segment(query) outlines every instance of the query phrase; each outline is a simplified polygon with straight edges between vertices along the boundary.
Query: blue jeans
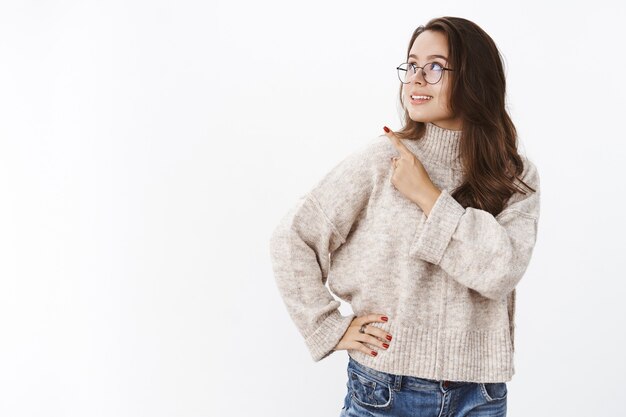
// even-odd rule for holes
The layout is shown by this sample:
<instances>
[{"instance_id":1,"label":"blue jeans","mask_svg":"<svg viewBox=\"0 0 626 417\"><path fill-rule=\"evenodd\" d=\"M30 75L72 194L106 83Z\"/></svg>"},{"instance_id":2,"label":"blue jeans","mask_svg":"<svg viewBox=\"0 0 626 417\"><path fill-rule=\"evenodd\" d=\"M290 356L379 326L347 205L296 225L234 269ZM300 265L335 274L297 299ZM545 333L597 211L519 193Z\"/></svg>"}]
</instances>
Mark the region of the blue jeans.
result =
<instances>
[{"instance_id":1,"label":"blue jeans","mask_svg":"<svg viewBox=\"0 0 626 417\"><path fill-rule=\"evenodd\" d=\"M440 381L393 374L378 371L363 365L348 356L349 360L347 369L348 381L346 385L348 390L340 417L412 416L417 417L479 417L484 416L505 417L507 406L507 386L505 382L486 383L468 382Z\"/></svg>"}]
</instances>

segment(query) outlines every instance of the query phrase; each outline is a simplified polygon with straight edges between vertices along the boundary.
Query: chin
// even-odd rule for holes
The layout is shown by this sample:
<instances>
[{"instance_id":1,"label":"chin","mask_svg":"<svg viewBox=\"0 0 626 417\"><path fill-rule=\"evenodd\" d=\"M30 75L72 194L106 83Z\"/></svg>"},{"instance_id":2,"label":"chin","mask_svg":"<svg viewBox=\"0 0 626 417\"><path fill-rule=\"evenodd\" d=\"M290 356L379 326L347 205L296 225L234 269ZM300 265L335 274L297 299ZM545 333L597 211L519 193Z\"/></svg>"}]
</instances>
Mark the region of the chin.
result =
<instances>
[{"instance_id":1,"label":"chin","mask_svg":"<svg viewBox=\"0 0 626 417\"><path fill-rule=\"evenodd\" d=\"M424 123L432 121L433 119L432 117L421 115L414 115L410 113L409 114L410 119L416 122L420 122Z\"/></svg>"}]
</instances>

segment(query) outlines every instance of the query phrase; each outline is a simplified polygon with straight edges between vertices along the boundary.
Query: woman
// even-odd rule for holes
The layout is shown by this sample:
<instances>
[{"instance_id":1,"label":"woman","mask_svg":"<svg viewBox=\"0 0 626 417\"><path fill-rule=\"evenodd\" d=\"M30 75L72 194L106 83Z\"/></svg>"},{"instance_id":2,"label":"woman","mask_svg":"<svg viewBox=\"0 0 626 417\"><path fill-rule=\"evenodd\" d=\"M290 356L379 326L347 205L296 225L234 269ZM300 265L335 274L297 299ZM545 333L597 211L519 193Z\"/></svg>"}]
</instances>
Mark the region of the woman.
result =
<instances>
[{"instance_id":1,"label":"woman","mask_svg":"<svg viewBox=\"0 0 626 417\"><path fill-rule=\"evenodd\" d=\"M290 315L304 338L315 362L341 349L349 352L347 391L342 416L386 415L506 416L507 383L513 375L515 288L529 265L537 235L539 214L539 176L535 165L517 152L517 132L505 108L505 77L499 53L492 39L475 23L458 17L440 17L416 29L409 42L407 62L397 68L401 83L400 100L405 111L404 127L396 133L385 127L386 133L341 161L281 219L269 242L277 285ZM338 309L340 304L325 287L326 281L334 294L351 304L354 314L343 316Z\"/></svg>"}]
</instances>

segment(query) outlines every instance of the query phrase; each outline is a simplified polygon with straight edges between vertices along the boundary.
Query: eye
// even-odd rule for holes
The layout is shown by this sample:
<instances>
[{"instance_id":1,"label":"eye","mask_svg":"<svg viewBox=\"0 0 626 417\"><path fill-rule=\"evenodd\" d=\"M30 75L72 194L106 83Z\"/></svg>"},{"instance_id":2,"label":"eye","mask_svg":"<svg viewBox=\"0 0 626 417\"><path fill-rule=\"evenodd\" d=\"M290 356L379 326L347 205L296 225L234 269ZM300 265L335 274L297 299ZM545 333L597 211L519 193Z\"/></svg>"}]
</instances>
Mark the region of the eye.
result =
<instances>
[{"instance_id":1,"label":"eye","mask_svg":"<svg viewBox=\"0 0 626 417\"><path fill-rule=\"evenodd\" d=\"M443 69L443 65L440 64L436 62L434 62L430 64L430 68L434 70L441 71Z\"/></svg>"}]
</instances>

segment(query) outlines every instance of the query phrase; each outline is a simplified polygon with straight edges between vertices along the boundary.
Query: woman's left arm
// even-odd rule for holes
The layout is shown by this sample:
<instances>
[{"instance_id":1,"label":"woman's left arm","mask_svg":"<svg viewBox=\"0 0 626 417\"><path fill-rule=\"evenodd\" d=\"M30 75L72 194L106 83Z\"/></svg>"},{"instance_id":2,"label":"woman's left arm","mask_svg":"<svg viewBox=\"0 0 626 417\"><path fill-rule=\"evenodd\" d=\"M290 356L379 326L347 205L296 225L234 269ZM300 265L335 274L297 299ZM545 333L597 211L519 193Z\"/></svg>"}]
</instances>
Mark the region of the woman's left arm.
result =
<instances>
[{"instance_id":1,"label":"woman's left arm","mask_svg":"<svg viewBox=\"0 0 626 417\"><path fill-rule=\"evenodd\" d=\"M439 266L458 283L475 290L484 296L495 300L502 299L515 288L529 265L537 237L540 206L540 185L539 176L536 166L523 156L525 166L522 180L537 192L527 190L526 194L516 193L511 197L502 211L495 218L490 212L470 207L465 208L454 199L446 189L442 190L432 206L420 232L412 243L409 254Z\"/></svg>"}]
</instances>

